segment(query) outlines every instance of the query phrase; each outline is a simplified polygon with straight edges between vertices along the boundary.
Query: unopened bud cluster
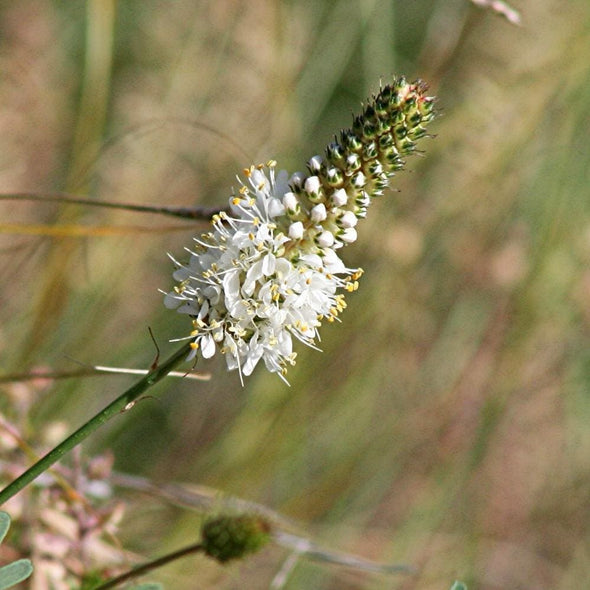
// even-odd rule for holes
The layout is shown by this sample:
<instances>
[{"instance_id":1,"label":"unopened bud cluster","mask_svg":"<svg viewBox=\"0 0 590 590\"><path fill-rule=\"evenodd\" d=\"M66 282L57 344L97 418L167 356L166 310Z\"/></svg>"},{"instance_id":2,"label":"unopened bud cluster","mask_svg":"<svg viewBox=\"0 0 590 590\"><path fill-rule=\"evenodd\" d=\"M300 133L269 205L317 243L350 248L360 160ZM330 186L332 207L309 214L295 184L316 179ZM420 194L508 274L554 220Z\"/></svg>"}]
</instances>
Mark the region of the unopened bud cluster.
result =
<instances>
[{"instance_id":1,"label":"unopened bud cluster","mask_svg":"<svg viewBox=\"0 0 590 590\"><path fill-rule=\"evenodd\" d=\"M327 146L325 156L315 156L308 161L308 174L294 174L291 180L291 190L282 197L287 216L292 222L289 228L289 236L294 240L313 243L320 247L332 247L337 248L355 241L357 236L355 227L359 219L365 217L371 198L382 194L392 176L405 165L403 158L416 150L416 140L426 135L425 125L434 118L434 99L424 95L426 88L422 83L409 84L401 77L383 88L365 108L362 114L354 118L353 127L342 131L339 137Z\"/></svg>"},{"instance_id":2,"label":"unopened bud cluster","mask_svg":"<svg viewBox=\"0 0 590 590\"><path fill-rule=\"evenodd\" d=\"M241 558L248 554L256 552L269 542L271 529L269 523L261 517L256 515L243 515L241 516L223 516L206 521L202 528L202 539L201 543L204 553L223 563L230 560Z\"/></svg>"},{"instance_id":3,"label":"unopened bud cluster","mask_svg":"<svg viewBox=\"0 0 590 590\"><path fill-rule=\"evenodd\" d=\"M193 347L191 358L199 352L207 359L218 350L225 354L229 370L238 369L241 375L249 375L261 358L269 371L284 377L288 366L294 364L293 337L314 348L322 320L333 321L346 306L344 293L356 290L362 270L346 268L336 251L357 240L357 221L365 216L372 197L380 196L394 174L404 166L403 158L416 150L416 141L427 134L425 126L434 118L434 99L425 95L426 87L421 82L409 83L401 77L383 88L354 120L352 128L345 130L328 146L324 157L315 156L308 161L308 172L289 175L284 171L276 173L274 161L246 169L239 191L231 197L229 213L222 212L213 218L211 231L195 239L196 244L187 265L174 261L178 268L174 274L178 284L166 297L166 305L192 317L193 331L185 339L190 339Z\"/></svg>"}]
</instances>

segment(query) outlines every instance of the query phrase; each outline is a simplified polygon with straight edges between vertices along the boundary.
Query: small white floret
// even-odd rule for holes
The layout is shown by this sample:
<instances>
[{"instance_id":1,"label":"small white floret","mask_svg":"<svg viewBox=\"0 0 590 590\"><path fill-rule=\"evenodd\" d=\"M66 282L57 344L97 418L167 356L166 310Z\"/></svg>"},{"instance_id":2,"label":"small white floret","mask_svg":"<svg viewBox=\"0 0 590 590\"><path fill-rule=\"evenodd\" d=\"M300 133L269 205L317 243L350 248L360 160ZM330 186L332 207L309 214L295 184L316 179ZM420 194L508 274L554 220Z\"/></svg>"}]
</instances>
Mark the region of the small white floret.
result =
<instances>
[{"instance_id":1,"label":"small white floret","mask_svg":"<svg viewBox=\"0 0 590 590\"><path fill-rule=\"evenodd\" d=\"M311 218L314 223L319 223L323 221L327 218L327 213L325 205L322 203L314 206L311 210Z\"/></svg>"},{"instance_id":2,"label":"small white floret","mask_svg":"<svg viewBox=\"0 0 590 590\"><path fill-rule=\"evenodd\" d=\"M298 240L303 237L304 229L303 223L299 221L292 223L289 227L288 233L290 238L294 240Z\"/></svg>"},{"instance_id":3,"label":"small white floret","mask_svg":"<svg viewBox=\"0 0 590 590\"><path fill-rule=\"evenodd\" d=\"M324 247L329 248L334 244L335 239L332 233L328 231L323 231L317 238L317 243L320 247Z\"/></svg>"}]
</instances>

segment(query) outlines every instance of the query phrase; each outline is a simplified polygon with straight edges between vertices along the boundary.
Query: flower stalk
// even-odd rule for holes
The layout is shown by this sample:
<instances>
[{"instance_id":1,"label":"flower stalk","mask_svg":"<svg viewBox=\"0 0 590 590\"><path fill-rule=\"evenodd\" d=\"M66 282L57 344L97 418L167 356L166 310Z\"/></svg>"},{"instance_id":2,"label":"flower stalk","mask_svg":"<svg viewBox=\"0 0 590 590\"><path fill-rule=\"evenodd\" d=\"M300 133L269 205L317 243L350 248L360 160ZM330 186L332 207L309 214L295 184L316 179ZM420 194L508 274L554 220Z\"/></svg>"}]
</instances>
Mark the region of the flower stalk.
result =
<instances>
[{"instance_id":1,"label":"flower stalk","mask_svg":"<svg viewBox=\"0 0 590 590\"><path fill-rule=\"evenodd\" d=\"M109 590L124 582L170 563L178 559L201 552L222 564L231 560L240 559L263 548L271 540L271 526L263 517L253 514L225 515L206 520L201 529L201 541L136 567L110 580L92 588L92 590Z\"/></svg>"},{"instance_id":2,"label":"flower stalk","mask_svg":"<svg viewBox=\"0 0 590 590\"><path fill-rule=\"evenodd\" d=\"M94 416L13 481L0 492L0 506L15 495L80 443L101 426L114 416L129 409L136 400L151 387L161 380L171 371L184 360L191 349L187 343L165 361L151 371L130 388Z\"/></svg>"},{"instance_id":3,"label":"flower stalk","mask_svg":"<svg viewBox=\"0 0 590 590\"><path fill-rule=\"evenodd\" d=\"M118 586L122 583L154 570L186 556L202 552L204 549L202 543L199 542L188 546L176 551L139 566L103 583L98 586L94 586L91 590L109 590Z\"/></svg>"}]
</instances>

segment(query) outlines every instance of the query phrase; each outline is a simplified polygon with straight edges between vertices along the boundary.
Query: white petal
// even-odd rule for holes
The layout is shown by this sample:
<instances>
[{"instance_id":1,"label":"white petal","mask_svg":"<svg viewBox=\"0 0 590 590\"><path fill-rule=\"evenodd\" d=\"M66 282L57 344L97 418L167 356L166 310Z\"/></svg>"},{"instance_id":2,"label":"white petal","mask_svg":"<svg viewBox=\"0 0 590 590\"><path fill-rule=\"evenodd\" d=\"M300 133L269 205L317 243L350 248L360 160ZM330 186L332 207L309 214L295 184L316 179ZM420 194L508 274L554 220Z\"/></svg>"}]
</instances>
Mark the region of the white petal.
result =
<instances>
[{"instance_id":1,"label":"white petal","mask_svg":"<svg viewBox=\"0 0 590 590\"><path fill-rule=\"evenodd\" d=\"M255 263L248 269L244 283L242 287L242 293L247 296L251 296L255 289L257 281L261 279L263 275L263 261L260 260Z\"/></svg>"},{"instance_id":2,"label":"white petal","mask_svg":"<svg viewBox=\"0 0 590 590\"><path fill-rule=\"evenodd\" d=\"M253 371L259 361L262 357L264 353L264 349L262 345L256 342L253 342L254 338L249 343L248 349L249 349L243 364L242 367L242 372L245 376L249 376Z\"/></svg>"},{"instance_id":3,"label":"white petal","mask_svg":"<svg viewBox=\"0 0 590 590\"><path fill-rule=\"evenodd\" d=\"M239 273L237 270L233 270L225 274L223 281L223 289L225 297L226 305L229 307L233 301L239 298L239 292L240 286Z\"/></svg>"},{"instance_id":4,"label":"white petal","mask_svg":"<svg viewBox=\"0 0 590 590\"><path fill-rule=\"evenodd\" d=\"M201 337L199 342L202 356L206 359L210 358L215 355L216 347L215 342L213 338L210 334L207 334Z\"/></svg>"},{"instance_id":5,"label":"white petal","mask_svg":"<svg viewBox=\"0 0 590 590\"><path fill-rule=\"evenodd\" d=\"M274 218L283 215L285 212L285 207L281 201L277 198L271 198L268 204L268 214L270 218Z\"/></svg>"},{"instance_id":6,"label":"white petal","mask_svg":"<svg viewBox=\"0 0 590 590\"><path fill-rule=\"evenodd\" d=\"M262 260L262 272L264 276L268 276L272 275L275 271L276 258L272 253L268 253Z\"/></svg>"},{"instance_id":7,"label":"white petal","mask_svg":"<svg viewBox=\"0 0 590 590\"><path fill-rule=\"evenodd\" d=\"M182 301L182 296L175 292L171 292L166 294L164 300L164 304L167 308L172 309L176 309L181 305Z\"/></svg>"}]
</instances>

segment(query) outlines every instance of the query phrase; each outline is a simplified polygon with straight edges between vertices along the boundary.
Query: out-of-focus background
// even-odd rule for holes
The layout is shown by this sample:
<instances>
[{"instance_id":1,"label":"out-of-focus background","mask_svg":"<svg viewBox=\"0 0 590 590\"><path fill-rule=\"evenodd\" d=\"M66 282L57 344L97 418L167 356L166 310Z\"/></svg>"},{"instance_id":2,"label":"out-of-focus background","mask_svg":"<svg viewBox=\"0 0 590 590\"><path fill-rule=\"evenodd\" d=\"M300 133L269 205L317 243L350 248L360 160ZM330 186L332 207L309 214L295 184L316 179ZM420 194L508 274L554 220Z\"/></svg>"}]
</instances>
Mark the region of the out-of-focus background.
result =
<instances>
[{"instance_id":1,"label":"out-of-focus background","mask_svg":"<svg viewBox=\"0 0 590 590\"><path fill-rule=\"evenodd\" d=\"M301 559L283 586L288 589L444 589L457 577L478 589L579 590L590 576L590 160L590 3L586 0L514 0L522 26L464 0L201 1L90 0L86 2L23 0L0 5L0 193L63 191L118 202L223 206L242 167L273 158L290 171L298 170L359 112L361 102L395 73L427 80L442 112L421 144L425 157L412 157L393 183L395 189L373 203L359 230L360 241L343 253L347 264L366 269L359 291L349 297L342 323L324 326L320 353L298 346L298 364L289 372L290 388L260 367L243 387L219 357L198 366L213 375L210 382L167 380L130 412L113 420L82 446L86 456L112 448L116 470L162 482L205 485L267 506L296 522L298 532L325 546L379 562L411 564L417 575L387 576ZM175 348L167 340L187 334L188 319L165 309L159 291L173 286L168 251L178 258L205 225L150 215L45 203L0 202L0 367L3 374L43 368L74 370L82 363L148 368L155 354L148 325L166 356ZM28 439L39 452L105 405L134 381L129 376L58 380L42 391L27 418ZM196 540L202 513L121 489L129 505L119 538L126 549L151 558ZM152 575L170 588L268 588L288 552L275 545L248 560L222 567L203 558L187 558ZM18 385L11 384L3 401L18 399ZM62 235L47 237L48 226Z\"/></svg>"}]
</instances>

